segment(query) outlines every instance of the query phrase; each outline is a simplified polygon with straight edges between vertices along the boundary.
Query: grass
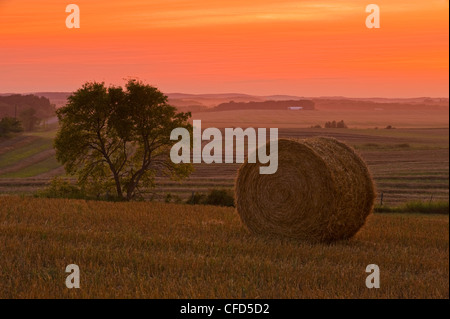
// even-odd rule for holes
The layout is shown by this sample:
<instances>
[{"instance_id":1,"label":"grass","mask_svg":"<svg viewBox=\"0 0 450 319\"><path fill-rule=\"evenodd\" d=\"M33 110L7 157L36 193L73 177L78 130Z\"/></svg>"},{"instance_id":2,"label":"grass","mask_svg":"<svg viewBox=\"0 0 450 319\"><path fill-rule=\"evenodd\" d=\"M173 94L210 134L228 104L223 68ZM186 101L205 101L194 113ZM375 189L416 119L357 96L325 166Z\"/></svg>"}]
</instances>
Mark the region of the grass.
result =
<instances>
[{"instance_id":1,"label":"grass","mask_svg":"<svg viewBox=\"0 0 450 319\"><path fill-rule=\"evenodd\" d=\"M395 207L381 206L377 206L375 209L376 212L381 213L409 213L432 214L449 214L449 202L439 201L434 202L412 201L414 202L409 202L399 206Z\"/></svg>"},{"instance_id":2,"label":"grass","mask_svg":"<svg viewBox=\"0 0 450 319\"><path fill-rule=\"evenodd\" d=\"M57 131L57 127L55 127L53 128L48 130L31 132L27 133L27 135L36 136L38 137L52 139L52 140L56 137Z\"/></svg>"},{"instance_id":3,"label":"grass","mask_svg":"<svg viewBox=\"0 0 450 319\"><path fill-rule=\"evenodd\" d=\"M11 172L0 175L0 178L20 178L33 177L45 173L49 171L57 168L61 166L61 165L53 155L42 161L35 163L20 170L15 172Z\"/></svg>"},{"instance_id":4,"label":"grass","mask_svg":"<svg viewBox=\"0 0 450 319\"><path fill-rule=\"evenodd\" d=\"M234 209L208 206L196 206L155 203L115 203L75 200L30 198L13 196L0 197L0 298L272 298L449 298L449 217L444 215L375 214L370 217L367 224L354 239L329 245L311 244L290 240L271 240L249 234ZM76 263L81 270L81 289L68 290L65 286L65 266ZM381 270L381 289L366 289L366 265L376 263Z\"/></svg>"},{"instance_id":5,"label":"grass","mask_svg":"<svg viewBox=\"0 0 450 319\"><path fill-rule=\"evenodd\" d=\"M4 168L41 152L53 148L53 140L48 138L39 138L39 139L31 143L20 148L18 148L1 155L0 158L0 168Z\"/></svg>"}]
</instances>

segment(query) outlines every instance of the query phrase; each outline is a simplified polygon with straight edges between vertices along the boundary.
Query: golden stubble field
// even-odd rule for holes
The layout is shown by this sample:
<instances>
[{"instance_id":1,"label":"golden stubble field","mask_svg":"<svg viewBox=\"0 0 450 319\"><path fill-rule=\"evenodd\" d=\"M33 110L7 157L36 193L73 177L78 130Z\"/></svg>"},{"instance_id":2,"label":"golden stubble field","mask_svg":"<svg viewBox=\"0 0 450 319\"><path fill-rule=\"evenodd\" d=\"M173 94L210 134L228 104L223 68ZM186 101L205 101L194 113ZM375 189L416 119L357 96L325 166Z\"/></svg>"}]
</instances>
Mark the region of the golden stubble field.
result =
<instances>
[{"instance_id":1,"label":"golden stubble field","mask_svg":"<svg viewBox=\"0 0 450 319\"><path fill-rule=\"evenodd\" d=\"M80 200L59 200L12 196L0 197L0 298L267 298L449 298L449 216L373 214L363 229L351 240L330 245L305 243L296 241L261 238L248 233L234 209L205 206L191 206L151 202L125 203L91 202ZM81 288L69 290L65 285L65 266L77 263L81 272ZM381 272L381 289L368 289L365 285L367 264L378 264Z\"/></svg>"}]
</instances>

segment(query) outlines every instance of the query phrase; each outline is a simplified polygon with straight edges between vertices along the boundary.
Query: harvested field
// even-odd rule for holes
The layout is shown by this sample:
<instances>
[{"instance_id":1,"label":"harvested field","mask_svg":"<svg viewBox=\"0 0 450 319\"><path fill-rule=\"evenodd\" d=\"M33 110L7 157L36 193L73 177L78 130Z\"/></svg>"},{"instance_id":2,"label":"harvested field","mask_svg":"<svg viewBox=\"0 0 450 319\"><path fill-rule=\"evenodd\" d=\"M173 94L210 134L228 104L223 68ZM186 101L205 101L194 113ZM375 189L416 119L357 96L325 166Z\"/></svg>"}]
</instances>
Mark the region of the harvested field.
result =
<instances>
[{"instance_id":1,"label":"harvested field","mask_svg":"<svg viewBox=\"0 0 450 319\"><path fill-rule=\"evenodd\" d=\"M250 234L242 224L234 209L209 206L196 206L156 203L114 203L73 200L60 200L11 197L0 197L0 298L449 298L449 216L377 214L370 216L368 221L355 238L330 245L305 243L293 240L268 239ZM65 266L76 263L81 270L81 289L68 290L65 285ZM381 289L366 289L366 266L373 263L380 267Z\"/></svg>"}]
</instances>

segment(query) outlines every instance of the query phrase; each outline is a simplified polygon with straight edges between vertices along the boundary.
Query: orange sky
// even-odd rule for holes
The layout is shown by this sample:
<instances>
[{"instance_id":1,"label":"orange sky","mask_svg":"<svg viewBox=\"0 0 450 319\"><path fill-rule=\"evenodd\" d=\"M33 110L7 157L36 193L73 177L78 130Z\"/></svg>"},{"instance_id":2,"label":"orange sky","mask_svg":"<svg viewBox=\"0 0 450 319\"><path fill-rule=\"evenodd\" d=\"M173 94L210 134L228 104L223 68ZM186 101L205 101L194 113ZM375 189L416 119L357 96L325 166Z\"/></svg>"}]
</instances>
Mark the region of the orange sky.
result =
<instances>
[{"instance_id":1,"label":"orange sky","mask_svg":"<svg viewBox=\"0 0 450 319\"><path fill-rule=\"evenodd\" d=\"M264 95L273 94L291 94L307 96L339 95L356 97L381 96L386 97L449 96L449 14L448 0L376 0L366 3L359 0L294 0L189 0L106 0L75 0L65 3L59 0L0 0L0 92L73 91L89 80L104 81L108 84L123 84L126 77L137 77L167 92L206 93L235 92ZM367 29L365 6L371 3L377 3L381 9L381 29ZM81 29L67 29L65 6L70 3L79 5L81 13Z\"/></svg>"}]
</instances>

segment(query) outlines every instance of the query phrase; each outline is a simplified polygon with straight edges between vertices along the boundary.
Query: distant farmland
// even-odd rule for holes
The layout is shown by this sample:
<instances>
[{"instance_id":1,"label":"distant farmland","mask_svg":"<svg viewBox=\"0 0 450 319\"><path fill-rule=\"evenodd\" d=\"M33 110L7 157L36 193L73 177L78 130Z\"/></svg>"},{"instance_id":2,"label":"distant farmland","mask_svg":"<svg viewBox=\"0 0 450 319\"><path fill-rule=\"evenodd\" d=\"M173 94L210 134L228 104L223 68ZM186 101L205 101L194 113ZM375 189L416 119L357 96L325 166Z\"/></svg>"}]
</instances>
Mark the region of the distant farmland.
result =
<instances>
[{"instance_id":1,"label":"distant farmland","mask_svg":"<svg viewBox=\"0 0 450 319\"><path fill-rule=\"evenodd\" d=\"M443 200L448 201L449 191L448 185L449 181L449 129L412 129L380 130L368 129L361 130L289 129L280 129L280 137L288 137L301 138L318 135L332 136L344 141L357 148L367 162L376 182L378 193L383 193L385 205L395 205L414 200ZM0 142L0 193L6 194L23 193L30 193L44 186L53 176L64 175L64 170L56 161L52 144L54 132L38 133L19 136L13 139ZM195 192L206 192L213 188L233 188L234 180L239 164L200 164L195 166L195 171L188 180L177 182L159 178L155 198L163 199L168 193L183 200Z\"/></svg>"}]
</instances>

